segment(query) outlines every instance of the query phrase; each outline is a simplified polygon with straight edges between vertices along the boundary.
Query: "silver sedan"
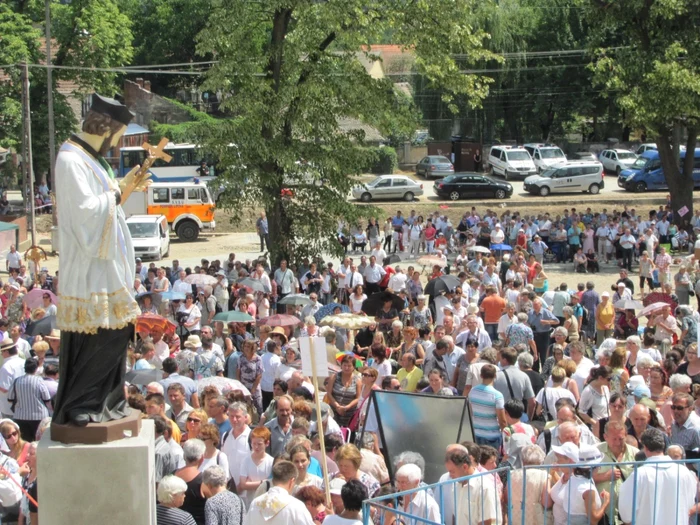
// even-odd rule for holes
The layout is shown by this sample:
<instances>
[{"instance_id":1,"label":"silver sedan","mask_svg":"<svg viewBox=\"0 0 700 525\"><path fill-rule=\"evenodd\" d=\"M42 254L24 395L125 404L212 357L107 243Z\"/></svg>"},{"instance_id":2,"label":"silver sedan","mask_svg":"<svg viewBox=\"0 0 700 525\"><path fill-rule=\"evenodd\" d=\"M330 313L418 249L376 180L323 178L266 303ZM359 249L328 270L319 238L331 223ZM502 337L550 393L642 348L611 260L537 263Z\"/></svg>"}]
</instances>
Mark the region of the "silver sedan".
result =
<instances>
[{"instance_id":1,"label":"silver sedan","mask_svg":"<svg viewBox=\"0 0 700 525\"><path fill-rule=\"evenodd\" d=\"M363 202L369 202L374 199L399 200L403 200L409 202L413 201L415 197L422 196L424 192L422 185L403 175L381 175L369 183L355 186L352 190L352 197Z\"/></svg>"}]
</instances>

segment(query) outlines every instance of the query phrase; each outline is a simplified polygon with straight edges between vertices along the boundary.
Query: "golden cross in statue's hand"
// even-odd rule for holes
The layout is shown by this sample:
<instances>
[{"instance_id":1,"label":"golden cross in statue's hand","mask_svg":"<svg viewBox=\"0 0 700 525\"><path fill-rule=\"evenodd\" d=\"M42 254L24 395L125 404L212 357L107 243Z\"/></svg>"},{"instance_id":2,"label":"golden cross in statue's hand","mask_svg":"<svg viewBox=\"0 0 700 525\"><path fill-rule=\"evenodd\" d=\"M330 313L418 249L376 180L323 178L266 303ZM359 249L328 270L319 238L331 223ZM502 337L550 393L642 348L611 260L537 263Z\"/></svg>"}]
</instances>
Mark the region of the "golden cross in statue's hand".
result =
<instances>
[{"instance_id":1,"label":"golden cross in statue's hand","mask_svg":"<svg viewBox=\"0 0 700 525\"><path fill-rule=\"evenodd\" d=\"M163 137L160 141L157 146L153 146L146 142L142 143L142 148L147 152L147 156L142 165L136 167L129 172L120 183L121 195L121 200L122 204L126 201L133 191L141 191L147 188L150 183L148 179L150 176L149 169L157 159L161 159L166 162L170 162L173 158L164 151L169 141L167 138Z\"/></svg>"},{"instance_id":2,"label":"golden cross in statue's hand","mask_svg":"<svg viewBox=\"0 0 700 525\"><path fill-rule=\"evenodd\" d=\"M166 162L170 162L172 158L171 156L164 152L164 148L168 145L168 138L163 137L160 141L157 146L153 146L146 142L142 143L142 148L148 152L148 157L156 159L160 158ZM144 165L146 164L144 161Z\"/></svg>"}]
</instances>

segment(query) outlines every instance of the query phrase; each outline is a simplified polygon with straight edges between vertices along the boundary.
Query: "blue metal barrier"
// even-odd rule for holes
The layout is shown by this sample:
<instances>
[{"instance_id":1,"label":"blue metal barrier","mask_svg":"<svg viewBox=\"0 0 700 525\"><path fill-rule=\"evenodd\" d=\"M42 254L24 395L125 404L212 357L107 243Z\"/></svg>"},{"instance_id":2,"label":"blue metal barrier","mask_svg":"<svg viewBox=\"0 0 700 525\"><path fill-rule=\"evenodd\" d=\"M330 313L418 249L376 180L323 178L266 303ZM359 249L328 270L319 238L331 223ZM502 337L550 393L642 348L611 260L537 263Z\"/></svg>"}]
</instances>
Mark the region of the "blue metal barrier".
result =
<instances>
[{"instance_id":1,"label":"blue metal barrier","mask_svg":"<svg viewBox=\"0 0 700 525\"><path fill-rule=\"evenodd\" d=\"M674 461L620 462L598 463L592 469L590 464L572 465L536 465L514 470L501 468L453 480L449 480L367 500L363 505L363 525L385 525L385 513L402 518L407 525L452 525L452 515L458 524L457 512L466 515L467 521L458 523L466 525L479 522L471 520L472 516L483 516L485 493L493 482L493 490L497 491L497 476L504 471L507 476L503 489L507 496L505 508L509 525L532 525L526 522L526 505L538 505L542 512L544 525L555 525L554 520L548 516L547 509L542 505L541 498L548 507L552 504L546 489L544 494L528 494L527 472L545 470L549 479L552 469L571 468L581 468L589 471L591 481L596 485L612 483L610 492L610 503L605 513L609 524L622 523L617 514L617 481L613 482L614 468L631 467L633 471L628 479L633 478L632 513L631 525L637 525L638 493L638 471L640 467L655 468L653 521L643 521L654 525L697 524L700 510L697 485L695 490L693 514L685 519L678 515L679 500L664 502L663 508L657 508L656 499L659 488L658 478L660 465L676 464L693 465L697 472L700 459ZM440 521L434 521L428 518L428 505L424 503L421 513L411 512L411 507L399 503L410 497L412 502L417 498L425 503L430 496L434 498L440 510ZM601 480L596 484L591 477L602 468L610 468L611 481ZM475 509L471 491L472 480L492 476L476 484L481 488ZM521 501L517 502L517 495L511 490L514 475L519 479L521 474L522 481ZM501 518L493 523L504 523L501 515L501 501L496 497L494 511ZM513 513L514 503L519 503L521 518L514 522ZM676 476L676 495L680 497L680 476ZM572 516L568 513L565 525L572 525ZM457 507L468 503L466 510ZM570 505L572 493L569 489L568 496ZM465 490L467 498L459 498Z\"/></svg>"}]
</instances>

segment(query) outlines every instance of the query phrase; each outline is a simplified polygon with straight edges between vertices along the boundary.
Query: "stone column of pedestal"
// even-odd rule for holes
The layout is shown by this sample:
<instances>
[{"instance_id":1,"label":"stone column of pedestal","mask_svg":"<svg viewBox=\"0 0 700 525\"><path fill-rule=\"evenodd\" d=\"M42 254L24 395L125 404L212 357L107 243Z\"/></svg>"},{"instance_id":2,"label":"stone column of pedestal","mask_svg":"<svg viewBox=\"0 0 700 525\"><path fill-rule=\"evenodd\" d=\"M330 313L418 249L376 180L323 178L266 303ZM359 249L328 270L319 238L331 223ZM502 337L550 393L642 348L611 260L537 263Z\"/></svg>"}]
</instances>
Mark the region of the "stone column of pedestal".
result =
<instances>
[{"instance_id":1,"label":"stone column of pedestal","mask_svg":"<svg viewBox=\"0 0 700 525\"><path fill-rule=\"evenodd\" d=\"M39 522L54 525L96 524L101 525L156 525L156 510L154 456L154 426L151 420L143 420L140 435L97 445L65 444L52 441L48 432L43 436L37 451Z\"/></svg>"}]
</instances>

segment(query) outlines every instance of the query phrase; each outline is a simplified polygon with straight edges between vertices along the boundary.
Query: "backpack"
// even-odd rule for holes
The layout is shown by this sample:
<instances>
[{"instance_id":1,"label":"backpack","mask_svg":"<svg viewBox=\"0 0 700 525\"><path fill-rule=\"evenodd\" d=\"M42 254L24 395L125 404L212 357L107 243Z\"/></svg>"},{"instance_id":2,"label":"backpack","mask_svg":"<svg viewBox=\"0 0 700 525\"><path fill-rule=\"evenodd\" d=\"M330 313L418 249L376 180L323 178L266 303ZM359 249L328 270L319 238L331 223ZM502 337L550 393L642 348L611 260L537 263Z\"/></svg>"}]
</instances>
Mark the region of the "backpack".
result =
<instances>
[{"instance_id":1,"label":"backpack","mask_svg":"<svg viewBox=\"0 0 700 525\"><path fill-rule=\"evenodd\" d=\"M218 301L215 305L215 315L223 312L222 308L219 304Z\"/></svg>"}]
</instances>

